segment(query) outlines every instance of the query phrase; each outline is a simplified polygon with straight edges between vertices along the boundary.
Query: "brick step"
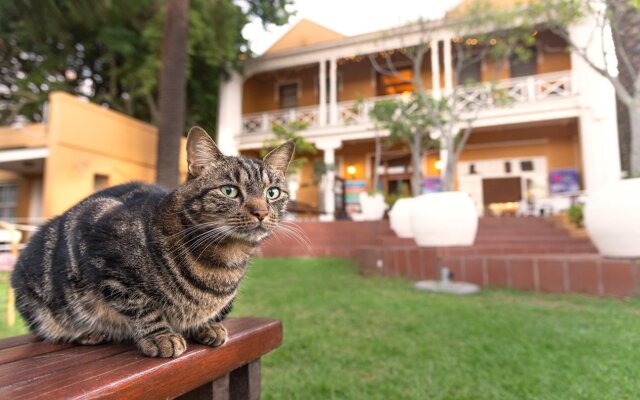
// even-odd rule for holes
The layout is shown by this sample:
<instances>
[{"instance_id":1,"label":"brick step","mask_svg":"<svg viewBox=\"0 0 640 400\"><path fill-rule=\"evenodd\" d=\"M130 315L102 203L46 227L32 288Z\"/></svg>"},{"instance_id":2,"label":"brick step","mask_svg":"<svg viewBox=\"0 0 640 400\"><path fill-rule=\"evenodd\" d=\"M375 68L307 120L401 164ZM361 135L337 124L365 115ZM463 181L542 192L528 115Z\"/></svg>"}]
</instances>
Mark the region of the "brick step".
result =
<instances>
[{"instance_id":1,"label":"brick step","mask_svg":"<svg viewBox=\"0 0 640 400\"><path fill-rule=\"evenodd\" d=\"M381 275L416 280L439 279L440 268L445 266L450 269L455 280L471 282L483 287L505 287L523 290L551 293L575 293L622 298L640 295L640 260L620 260L606 259L596 254L511 255L441 256L431 249L396 247L383 248L370 246L362 248L356 253L356 262L363 275Z\"/></svg>"},{"instance_id":2,"label":"brick step","mask_svg":"<svg viewBox=\"0 0 640 400\"><path fill-rule=\"evenodd\" d=\"M574 244L578 245L585 244L590 244L589 240L584 238L575 238L564 235L548 237L550 236L533 237L514 237L506 236L494 237L478 236L473 245L474 246L485 244L490 245L508 245L512 244L523 245L548 244ZM382 245L398 245L415 243L413 239L407 239L394 236L383 236L376 240Z\"/></svg>"},{"instance_id":3,"label":"brick step","mask_svg":"<svg viewBox=\"0 0 640 400\"><path fill-rule=\"evenodd\" d=\"M461 256L468 255L508 255L531 254L570 254L575 253L579 254L586 253L597 253L597 251L592 245L569 245L565 246L561 245L515 245L513 246L484 246L462 247L456 248L454 247L438 249L438 254L445 255L457 255Z\"/></svg>"}]
</instances>

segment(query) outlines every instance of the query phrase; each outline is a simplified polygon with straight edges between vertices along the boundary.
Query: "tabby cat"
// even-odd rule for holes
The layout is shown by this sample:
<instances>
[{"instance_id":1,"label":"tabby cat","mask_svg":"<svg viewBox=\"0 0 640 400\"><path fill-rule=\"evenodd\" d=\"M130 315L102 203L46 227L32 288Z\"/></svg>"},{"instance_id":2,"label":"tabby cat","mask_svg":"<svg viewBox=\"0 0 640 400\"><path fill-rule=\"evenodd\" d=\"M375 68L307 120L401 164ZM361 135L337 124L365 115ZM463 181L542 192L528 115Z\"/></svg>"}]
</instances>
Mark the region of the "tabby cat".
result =
<instances>
[{"instance_id":1,"label":"tabby cat","mask_svg":"<svg viewBox=\"0 0 640 400\"><path fill-rule=\"evenodd\" d=\"M287 142L269 153L263 160L223 155L205 131L196 127L189 132L187 143L188 180L171 193L157 186L134 183L113 187L93 194L63 214L49 221L30 241L17 262L12 278L19 310L33 332L48 341L94 344L110 341L134 341L141 352L149 357L177 357L187 349L185 337L213 347L224 344L228 334L220 322L230 310L253 249L274 231L285 213L288 198L284 177L294 151L294 142Z\"/></svg>"}]
</instances>

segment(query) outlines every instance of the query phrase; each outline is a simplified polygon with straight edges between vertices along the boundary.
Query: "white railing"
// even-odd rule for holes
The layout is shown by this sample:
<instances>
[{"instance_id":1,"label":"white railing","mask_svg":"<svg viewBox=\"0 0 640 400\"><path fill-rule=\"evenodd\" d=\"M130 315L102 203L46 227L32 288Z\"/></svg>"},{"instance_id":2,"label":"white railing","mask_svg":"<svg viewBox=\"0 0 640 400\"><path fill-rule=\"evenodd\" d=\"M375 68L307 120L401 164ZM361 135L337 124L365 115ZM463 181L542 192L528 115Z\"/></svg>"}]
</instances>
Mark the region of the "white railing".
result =
<instances>
[{"instance_id":1,"label":"white railing","mask_svg":"<svg viewBox=\"0 0 640 400\"><path fill-rule=\"evenodd\" d=\"M513 105L547 100L568 97L574 94L570 71L536 75L499 81L495 84L466 85L456 87L454 93L457 102L456 107L464 108L479 105L486 107L491 101L492 91L499 90L507 100L506 104ZM305 107L242 115L242 134L271 131L273 124L285 125L295 120L307 122L310 128L320 126L320 110L318 105ZM393 95L369 98L361 101L352 100L337 103L337 125L343 126L370 123L369 113L376 102L386 99L396 98L400 95ZM328 104L326 114L330 113ZM330 118L327 114L327 123Z\"/></svg>"},{"instance_id":2,"label":"white railing","mask_svg":"<svg viewBox=\"0 0 640 400\"><path fill-rule=\"evenodd\" d=\"M456 89L454 93L457 103L456 107L463 108L467 107L471 108L475 105L485 106L491 103L492 91L500 91L503 96L508 100L506 104L517 104L540 101L560 97L570 97L573 93L570 72L562 72L558 73L553 73L529 76L498 81L495 85L489 84L461 86Z\"/></svg>"}]
</instances>

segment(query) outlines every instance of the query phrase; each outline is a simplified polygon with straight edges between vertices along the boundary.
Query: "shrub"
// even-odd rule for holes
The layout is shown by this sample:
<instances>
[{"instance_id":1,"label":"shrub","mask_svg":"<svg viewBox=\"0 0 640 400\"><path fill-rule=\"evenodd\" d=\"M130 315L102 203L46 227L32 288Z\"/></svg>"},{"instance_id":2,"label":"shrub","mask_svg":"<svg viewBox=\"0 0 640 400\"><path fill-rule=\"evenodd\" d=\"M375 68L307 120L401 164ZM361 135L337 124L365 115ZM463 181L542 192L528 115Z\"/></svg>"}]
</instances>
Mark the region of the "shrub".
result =
<instances>
[{"instance_id":1,"label":"shrub","mask_svg":"<svg viewBox=\"0 0 640 400\"><path fill-rule=\"evenodd\" d=\"M584 225L584 205L580 204L578 204L573 206L568 209L568 217L570 221L574 224L579 227L583 227Z\"/></svg>"}]
</instances>

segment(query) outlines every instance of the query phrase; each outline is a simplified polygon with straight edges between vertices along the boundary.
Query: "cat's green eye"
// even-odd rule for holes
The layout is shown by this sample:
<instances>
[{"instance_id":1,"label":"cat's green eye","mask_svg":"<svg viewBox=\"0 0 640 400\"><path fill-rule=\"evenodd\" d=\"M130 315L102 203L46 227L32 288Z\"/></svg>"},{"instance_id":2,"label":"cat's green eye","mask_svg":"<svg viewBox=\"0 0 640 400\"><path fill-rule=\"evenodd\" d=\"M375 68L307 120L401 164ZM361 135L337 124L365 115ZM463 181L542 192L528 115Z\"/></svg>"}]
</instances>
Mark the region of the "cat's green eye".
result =
<instances>
[{"instance_id":1,"label":"cat's green eye","mask_svg":"<svg viewBox=\"0 0 640 400\"><path fill-rule=\"evenodd\" d=\"M220 188L221 192L228 197L232 198L236 198L237 197L239 193L238 189L234 186L230 185L225 185Z\"/></svg>"},{"instance_id":2,"label":"cat's green eye","mask_svg":"<svg viewBox=\"0 0 640 400\"><path fill-rule=\"evenodd\" d=\"M278 188L272 187L273 188L269 188L266 193L269 200L273 200L278 198L280 195L280 191Z\"/></svg>"}]
</instances>

